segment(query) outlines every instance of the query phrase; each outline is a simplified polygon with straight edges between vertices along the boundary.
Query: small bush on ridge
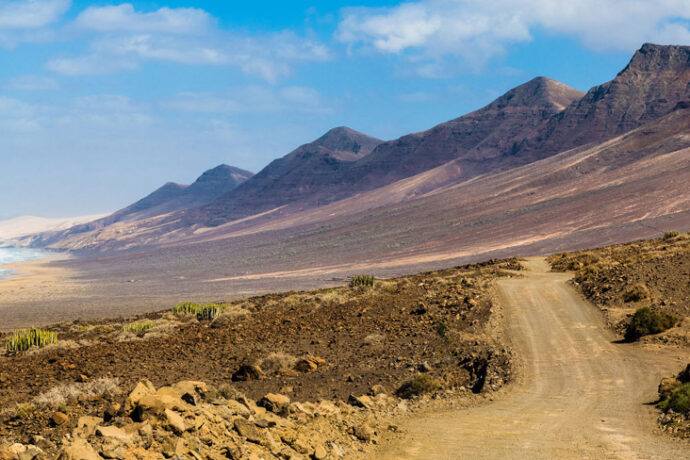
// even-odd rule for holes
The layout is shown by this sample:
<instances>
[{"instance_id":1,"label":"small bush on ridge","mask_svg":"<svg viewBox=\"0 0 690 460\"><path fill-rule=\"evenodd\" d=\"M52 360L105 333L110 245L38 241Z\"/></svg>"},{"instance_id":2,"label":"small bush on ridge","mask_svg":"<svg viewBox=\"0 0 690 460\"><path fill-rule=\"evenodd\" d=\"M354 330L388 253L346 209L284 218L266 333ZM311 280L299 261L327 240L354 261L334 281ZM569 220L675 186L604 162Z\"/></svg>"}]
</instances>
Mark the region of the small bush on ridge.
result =
<instances>
[{"instance_id":1,"label":"small bush on ridge","mask_svg":"<svg viewBox=\"0 0 690 460\"><path fill-rule=\"evenodd\" d=\"M674 238L680 235L681 234L677 231L668 231L664 233L663 238L665 240L669 240Z\"/></svg>"},{"instance_id":2,"label":"small bush on ridge","mask_svg":"<svg viewBox=\"0 0 690 460\"><path fill-rule=\"evenodd\" d=\"M649 298L650 294L648 288L644 284L638 283L631 287L631 288L624 292L623 297L624 302L637 302Z\"/></svg>"},{"instance_id":3,"label":"small bush on ridge","mask_svg":"<svg viewBox=\"0 0 690 460\"><path fill-rule=\"evenodd\" d=\"M374 285L375 277L371 275L356 275L351 278L349 285L350 288L361 286L370 287Z\"/></svg>"}]
</instances>

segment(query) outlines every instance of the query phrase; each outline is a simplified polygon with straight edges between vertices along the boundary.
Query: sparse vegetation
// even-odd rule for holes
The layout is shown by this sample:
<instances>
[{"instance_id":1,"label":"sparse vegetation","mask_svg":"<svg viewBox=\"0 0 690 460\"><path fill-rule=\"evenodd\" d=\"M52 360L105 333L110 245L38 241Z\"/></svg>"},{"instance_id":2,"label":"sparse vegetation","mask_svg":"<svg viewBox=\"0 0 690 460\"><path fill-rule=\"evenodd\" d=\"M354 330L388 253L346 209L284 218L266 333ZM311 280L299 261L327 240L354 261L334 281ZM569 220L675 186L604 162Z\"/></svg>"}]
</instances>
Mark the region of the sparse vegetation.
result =
<instances>
[{"instance_id":1,"label":"sparse vegetation","mask_svg":"<svg viewBox=\"0 0 690 460\"><path fill-rule=\"evenodd\" d=\"M441 319L437 319L436 322L436 331L440 337L444 339L445 340L447 340L447 335L448 327L447 323L443 320Z\"/></svg>"},{"instance_id":2,"label":"sparse vegetation","mask_svg":"<svg viewBox=\"0 0 690 460\"><path fill-rule=\"evenodd\" d=\"M23 329L13 331L6 342L6 348L8 352L28 351L31 347L43 347L48 345L57 343L58 341L57 333L39 329Z\"/></svg>"},{"instance_id":3,"label":"sparse vegetation","mask_svg":"<svg viewBox=\"0 0 690 460\"><path fill-rule=\"evenodd\" d=\"M20 419L24 420L29 418L33 415L37 408L33 404L27 403L24 403L17 405L14 411L14 419Z\"/></svg>"},{"instance_id":4,"label":"sparse vegetation","mask_svg":"<svg viewBox=\"0 0 690 460\"><path fill-rule=\"evenodd\" d=\"M200 304L189 302L185 302L179 304L172 309L172 313L177 316L195 315L199 313L201 306Z\"/></svg>"},{"instance_id":5,"label":"sparse vegetation","mask_svg":"<svg viewBox=\"0 0 690 460\"><path fill-rule=\"evenodd\" d=\"M650 294L649 290L644 284L638 283L633 286L624 292L623 297L624 302L628 303L631 302L638 302L650 298Z\"/></svg>"},{"instance_id":6,"label":"sparse vegetation","mask_svg":"<svg viewBox=\"0 0 690 460\"><path fill-rule=\"evenodd\" d=\"M350 279L349 286L352 288L361 286L364 287L370 287L374 285L375 277L371 275L355 275Z\"/></svg>"},{"instance_id":7,"label":"sparse vegetation","mask_svg":"<svg viewBox=\"0 0 690 460\"><path fill-rule=\"evenodd\" d=\"M186 302L178 305L172 309L172 313L177 316L195 315L199 321L210 321L216 318L225 309L225 305L211 303L202 305L190 302Z\"/></svg>"},{"instance_id":8,"label":"sparse vegetation","mask_svg":"<svg viewBox=\"0 0 690 460\"><path fill-rule=\"evenodd\" d=\"M432 392L438 389L440 385L436 379L431 375L427 373L420 373L411 379L403 383L396 391L397 396L404 399L410 399L416 396Z\"/></svg>"},{"instance_id":9,"label":"sparse vegetation","mask_svg":"<svg viewBox=\"0 0 690 460\"><path fill-rule=\"evenodd\" d=\"M668 231L664 233L663 238L665 240L670 240L679 236L681 234L677 231Z\"/></svg>"},{"instance_id":10,"label":"sparse vegetation","mask_svg":"<svg viewBox=\"0 0 690 460\"><path fill-rule=\"evenodd\" d=\"M685 383L671 393L670 397L659 403L659 407L666 412L672 410L677 413L688 415L690 415L690 383Z\"/></svg>"},{"instance_id":11,"label":"sparse vegetation","mask_svg":"<svg viewBox=\"0 0 690 460\"><path fill-rule=\"evenodd\" d=\"M204 304L200 309L197 314L197 320L202 321L211 321L220 315L223 310L225 309L225 305L213 304Z\"/></svg>"},{"instance_id":12,"label":"sparse vegetation","mask_svg":"<svg viewBox=\"0 0 690 460\"><path fill-rule=\"evenodd\" d=\"M118 379L112 378L102 378L81 383L75 383L56 386L34 398L34 403L40 407L57 408L60 406L65 405L72 400L78 400L88 399L105 395L116 395L121 393Z\"/></svg>"},{"instance_id":13,"label":"sparse vegetation","mask_svg":"<svg viewBox=\"0 0 690 460\"><path fill-rule=\"evenodd\" d=\"M142 320L125 325L122 329L123 331L138 334L144 333L155 326L154 322L146 320Z\"/></svg>"},{"instance_id":14,"label":"sparse vegetation","mask_svg":"<svg viewBox=\"0 0 690 460\"><path fill-rule=\"evenodd\" d=\"M626 331L625 336L626 340L631 341L637 340L643 336L662 332L675 326L678 320L675 316L666 312L652 309L648 307L642 307L636 311Z\"/></svg>"},{"instance_id":15,"label":"sparse vegetation","mask_svg":"<svg viewBox=\"0 0 690 460\"><path fill-rule=\"evenodd\" d=\"M293 369L297 361L296 356L281 352L271 353L259 363L259 367L265 372L270 375L277 375L289 369Z\"/></svg>"}]
</instances>

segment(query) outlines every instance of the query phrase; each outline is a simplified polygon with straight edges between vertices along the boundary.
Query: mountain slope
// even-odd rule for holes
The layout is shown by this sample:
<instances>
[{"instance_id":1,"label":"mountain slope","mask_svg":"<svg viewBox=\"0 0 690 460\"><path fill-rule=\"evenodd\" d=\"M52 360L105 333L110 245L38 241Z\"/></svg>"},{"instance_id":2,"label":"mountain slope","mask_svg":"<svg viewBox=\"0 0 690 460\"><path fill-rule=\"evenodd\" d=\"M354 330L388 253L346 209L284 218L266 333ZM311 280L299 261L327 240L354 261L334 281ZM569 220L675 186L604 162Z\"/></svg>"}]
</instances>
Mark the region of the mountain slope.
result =
<instances>
[{"instance_id":1,"label":"mountain slope","mask_svg":"<svg viewBox=\"0 0 690 460\"><path fill-rule=\"evenodd\" d=\"M546 153L560 151L565 147L572 147L593 142L601 142L655 120L669 113L679 104L690 103L690 46L665 46L645 44L635 53L630 62L613 80L590 89L586 95L550 121L548 126L541 135L542 141L532 140L531 149Z\"/></svg>"},{"instance_id":2,"label":"mountain slope","mask_svg":"<svg viewBox=\"0 0 690 460\"><path fill-rule=\"evenodd\" d=\"M120 220L126 216L135 215L140 218L149 217L183 209L202 205L208 203L233 190L252 177L254 173L223 164L203 173L195 182L188 186L174 183L168 183L141 200L114 214L113 222Z\"/></svg>"},{"instance_id":3,"label":"mountain slope","mask_svg":"<svg viewBox=\"0 0 690 460\"><path fill-rule=\"evenodd\" d=\"M369 154L355 158L350 162L339 161L322 150L322 145L309 144L301 147L283 159L274 162L241 187L202 209L190 211L185 220L189 223L202 223L213 226L288 204L294 209L326 204L361 192L373 189L438 166L452 159L463 159L461 178L468 178L492 170L506 168L517 163L510 157L524 137L584 94L553 80L538 77L508 92L487 106L463 117L444 123L424 132L412 134L393 141L381 143Z\"/></svg>"},{"instance_id":4,"label":"mountain slope","mask_svg":"<svg viewBox=\"0 0 690 460\"><path fill-rule=\"evenodd\" d=\"M270 163L267 167L236 189L222 196L215 202L199 210L191 211L185 218L192 223L203 221L211 225L224 222L233 216L241 217L269 210L289 203L306 202L318 204L322 201L328 202L338 198L339 185L336 179L351 163L365 157L382 141L345 127L338 127L329 131L317 140L299 147L287 155Z\"/></svg>"}]
</instances>

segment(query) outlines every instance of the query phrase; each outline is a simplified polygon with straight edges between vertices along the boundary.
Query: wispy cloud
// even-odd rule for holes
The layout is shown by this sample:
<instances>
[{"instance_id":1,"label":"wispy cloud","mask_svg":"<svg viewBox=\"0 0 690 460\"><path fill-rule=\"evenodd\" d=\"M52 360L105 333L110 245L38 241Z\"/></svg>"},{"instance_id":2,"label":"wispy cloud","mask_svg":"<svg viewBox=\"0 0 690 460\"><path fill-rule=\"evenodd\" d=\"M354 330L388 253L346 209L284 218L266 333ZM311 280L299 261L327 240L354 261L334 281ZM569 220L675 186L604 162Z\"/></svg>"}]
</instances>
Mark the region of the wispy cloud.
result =
<instances>
[{"instance_id":1,"label":"wispy cloud","mask_svg":"<svg viewBox=\"0 0 690 460\"><path fill-rule=\"evenodd\" d=\"M646 41L669 43L687 42L690 32L687 21L690 17L690 6L686 0L584 0L572 1L552 0L502 0L490 1L462 0L422 0L414 2L406 2L390 8L349 8L344 10L336 35L339 40L350 45L364 46L383 53L405 54L418 69L419 73L426 76L438 75L448 57L461 59L467 65L480 70L490 58L503 54L508 45L531 41L535 30L544 30L550 34L574 38L595 51L631 51Z\"/></svg>"},{"instance_id":2,"label":"wispy cloud","mask_svg":"<svg viewBox=\"0 0 690 460\"><path fill-rule=\"evenodd\" d=\"M215 27L216 21L211 15L202 9L194 8L172 8L164 7L152 12L137 12L132 4L126 3L121 5L100 7L90 7L79 14L74 23L76 27L100 31L109 31L161 32L179 34L192 34L205 32Z\"/></svg>"},{"instance_id":3,"label":"wispy cloud","mask_svg":"<svg viewBox=\"0 0 690 460\"><path fill-rule=\"evenodd\" d=\"M331 58L331 53L327 46L317 40L300 36L290 31L259 34L241 33L218 28L216 19L203 10L195 8L163 8L150 12L137 11L131 3L115 6L91 7L82 12L70 26L71 30L92 34L87 51L83 55L55 57L47 62L46 68L56 73L72 76L83 75L101 75L133 70L143 61L163 61L186 65L209 66L232 66L249 75L255 76L272 83L291 73L294 66L300 63L324 61Z\"/></svg>"},{"instance_id":4,"label":"wispy cloud","mask_svg":"<svg viewBox=\"0 0 690 460\"><path fill-rule=\"evenodd\" d=\"M0 3L0 29L34 29L43 27L56 21L71 7L71 0L17 0L9 1L5 0Z\"/></svg>"}]
</instances>

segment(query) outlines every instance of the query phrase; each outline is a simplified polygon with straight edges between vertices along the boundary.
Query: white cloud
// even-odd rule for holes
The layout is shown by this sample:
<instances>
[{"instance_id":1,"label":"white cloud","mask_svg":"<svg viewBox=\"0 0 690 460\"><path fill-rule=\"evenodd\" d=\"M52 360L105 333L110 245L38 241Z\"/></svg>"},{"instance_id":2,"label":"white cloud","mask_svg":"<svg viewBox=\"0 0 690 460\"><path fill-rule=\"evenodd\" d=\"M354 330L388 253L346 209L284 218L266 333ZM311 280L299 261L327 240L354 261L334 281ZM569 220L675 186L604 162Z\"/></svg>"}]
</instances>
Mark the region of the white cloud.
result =
<instances>
[{"instance_id":1,"label":"white cloud","mask_svg":"<svg viewBox=\"0 0 690 460\"><path fill-rule=\"evenodd\" d=\"M130 3L116 6L88 8L78 16L70 29L77 32L87 30L97 32L90 43L88 52L82 55L56 57L47 63L46 68L57 73L70 76L111 74L136 69L143 61L162 61L188 65L234 66L245 74L256 76L273 83L290 74L294 65L299 63L324 61L332 58L329 49L319 41L299 36L291 31L262 34L239 33L218 29L216 19L201 9L189 8L162 8L149 13L136 11Z\"/></svg>"},{"instance_id":2,"label":"white cloud","mask_svg":"<svg viewBox=\"0 0 690 460\"><path fill-rule=\"evenodd\" d=\"M34 91L54 90L59 88L59 83L53 78L31 75L24 75L18 77L10 78L4 81L3 87L7 90Z\"/></svg>"},{"instance_id":3,"label":"white cloud","mask_svg":"<svg viewBox=\"0 0 690 460\"><path fill-rule=\"evenodd\" d=\"M12 1L4 0L0 2L0 29L31 29L43 27L58 20L71 6L71 0L14 0Z\"/></svg>"},{"instance_id":4,"label":"white cloud","mask_svg":"<svg viewBox=\"0 0 690 460\"><path fill-rule=\"evenodd\" d=\"M295 113L327 114L333 112L318 91L312 88L292 86L279 89L262 86L251 86L221 93L181 93L162 103L164 108L184 112L224 115L229 115L245 113L273 113L289 111Z\"/></svg>"},{"instance_id":5,"label":"white cloud","mask_svg":"<svg viewBox=\"0 0 690 460\"><path fill-rule=\"evenodd\" d=\"M285 76L290 74L294 64L302 62L324 61L330 58L330 52L326 47L318 42L300 37L290 32L284 32L250 37L217 31L216 33L195 37L155 33L123 34L100 36L90 44L90 50L88 55L67 58L63 57L49 61L46 66L50 70L60 74L73 76L82 75L101 75L136 69L141 61L163 61L189 65L213 65L234 66L249 75L257 76L272 83Z\"/></svg>"},{"instance_id":6,"label":"white cloud","mask_svg":"<svg viewBox=\"0 0 690 460\"><path fill-rule=\"evenodd\" d=\"M83 11L77 18L74 24L78 27L100 31L124 31L147 32L161 32L179 34L190 34L203 32L214 27L216 22L214 18L204 10L195 8L170 8L164 7L149 13L135 11L133 4L125 3L116 6L90 7Z\"/></svg>"},{"instance_id":7,"label":"white cloud","mask_svg":"<svg viewBox=\"0 0 690 460\"><path fill-rule=\"evenodd\" d=\"M407 2L391 8L345 8L336 36L343 42L353 45L362 44L383 53L404 53L415 57L421 73L437 74L427 61L438 61L446 57L459 57L471 66L482 67L489 58L505 53L505 47L510 44L531 41L533 31L540 29L554 35L574 37L590 48L600 51L631 51L646 41L666 43L684 43L690 34L687 22L677 21L690 19L690 0L580 0L574 1L552 0L422 0L415 2Z\"/></svg>"}]
</instances>

